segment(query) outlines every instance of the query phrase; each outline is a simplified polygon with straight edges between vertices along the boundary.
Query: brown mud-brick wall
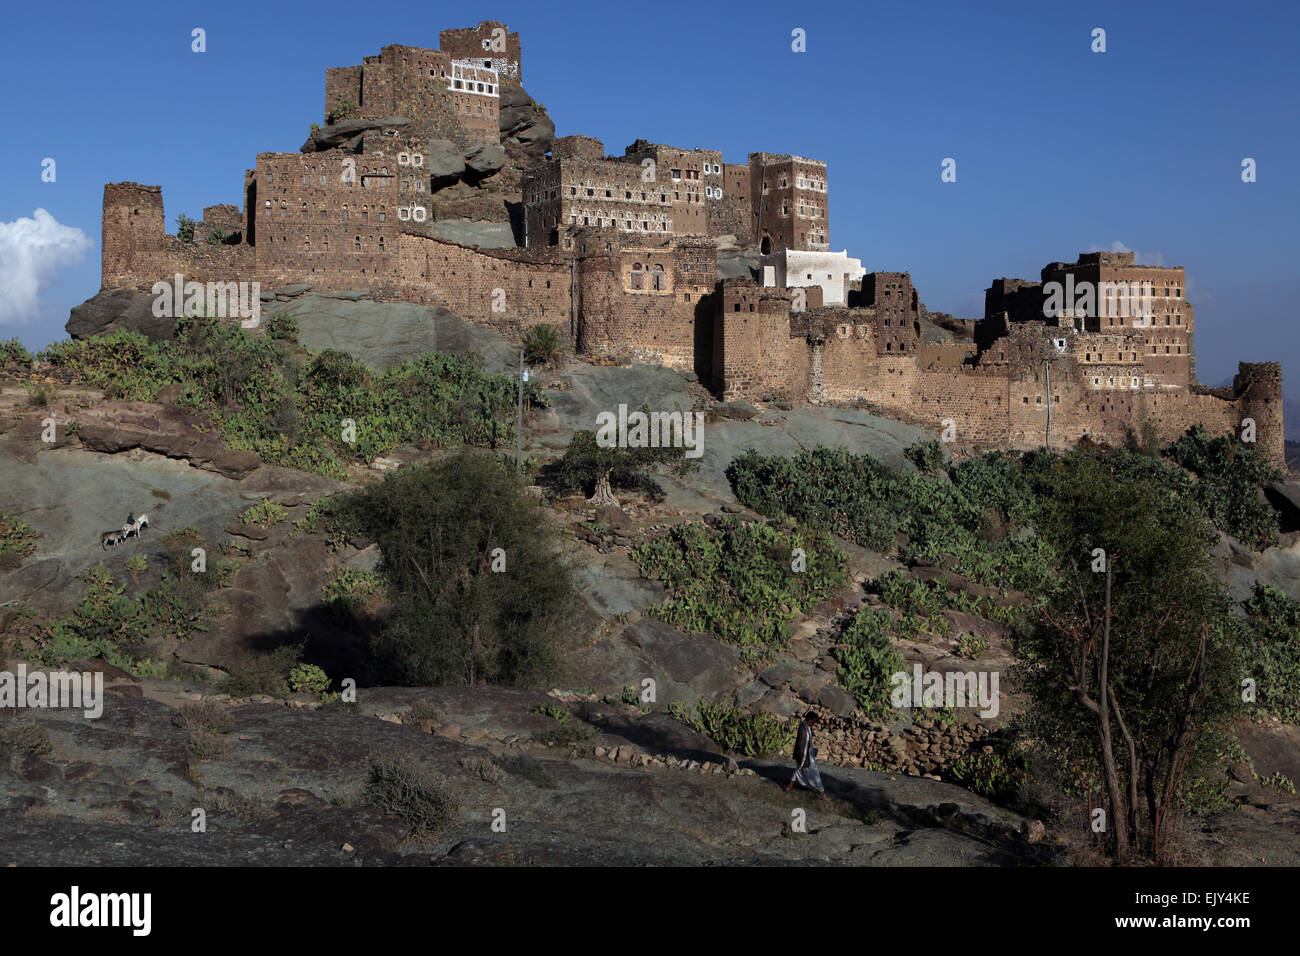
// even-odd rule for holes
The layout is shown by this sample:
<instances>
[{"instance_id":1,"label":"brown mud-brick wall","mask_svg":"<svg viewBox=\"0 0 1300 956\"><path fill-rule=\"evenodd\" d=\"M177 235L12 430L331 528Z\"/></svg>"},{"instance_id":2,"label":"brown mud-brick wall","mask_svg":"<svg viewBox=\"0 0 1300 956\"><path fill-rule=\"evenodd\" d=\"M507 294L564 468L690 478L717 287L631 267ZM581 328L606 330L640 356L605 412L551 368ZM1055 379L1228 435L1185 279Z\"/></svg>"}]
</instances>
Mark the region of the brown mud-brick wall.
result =
<instances>
[{"instance_id":1,"label":"brown mud-brick wall","mask_svg":"<svg viewBox=\"0 0 1300 956\"><path fill-rule=\"evenodd\" d=\"M722 201L724 182L722 155L718 150L698 149L688 150L639 140L627 147L621 160L643 168L646 160L653 161L654 183L664 187L671 202L674 234L704 236L711 234L711 210L714 204Z\"/></svg>"},{"instance_id":2,"label":"brown mud-brick wall","mask_svg":"<svg viewBox=\"0 0 1300 956\"><path fill-rule=\"evenodd\" d=\"M513 335L538 324L551 324L568 333L570 326L571 287L569 260L558 256L542 257L509 250L484 250L423 236L401 235L398 242L399 253L397 267L403 299L444 307L466 320Z\"/></svg>"},{"instance_id":3,"label":"brown mud-brick wall","mask_svg":"<svg viewBox=\"0 0 1300 956\"><path fill-rule=\"evenodd\" d=\"M507 24L492 20L480 22L476 27L444 30L440 33L439 41L440 49L454 58L472 61L479 65L494 69L500 74L501 82L522 85L522 55L519 33L510 33ZM504 36L504 51L493 49Z\"/></svg>"},{"instance_id":4,"label":"brown mud-brick wall","mask_svg":"<svg viewBox=\"0 0 1300 956\"><path fill-rule=\"evenodd\" d=\"M625 355L635 360L698 372L705 378L711 373L713 338L713 292L717 283L716 248L708 241L686 239L656 244L630 244L620 247L611 240L607 252L599 251L603 243L579 260L580 298L579 348L596 355Z\"/></svg>"},{"instance_id":5,"label":"brown mud-brick wall","mask_svg":"<svg viewBox=\"0 0 1300 956\"><path fill-rule=\"evenodd\" d=\"M399 167L397 154L382 156L353 155L331 150L321 153L259 153L255 175L257 206L253 218L255 228L258 271L265 282L305 282L337 288L372 288L394 280L393 262L397 236L413 220L401 218L401 210L421 206L430 222L432 203L427 194L400 191L401 175L410 175L411 169Z\"/></svg>"},{"instance_id":6,"label":"brown mud-brick wall","mask_svg":"<svg viewBox=\"0 0 1300 956\"><path fill-rule=\"evenodd\" d=\"M530 168L524 177L522 187L527 239L529 248L557 245L572 250L575 230L594 228L607 228L625 234L627 242L656 240L672 236L674 232L672 188L661 181L643 182L641 166L618 160L589 160L568 156L544 161Z\"/></svg>"},{"instance_id":7,"label":"brown mud-brick wall","mask_svg":"<svg viewBox=\"0 0 1300 956\"><path fill-rule=\"evenodd\" d=\"M375 119L398 115L411 121L406 133L415 143L435 138L447 138L465 150L480 144L500 142L499 73L482 65L484 59L462 60L444 51L393 44L384 47L378 55L365 57L361 66L326 69L325 119L329 120L345 101L357 108L344 118Z\"/></svg>"},{"instance_id":8,"label":"brown mud-brick wall","mask_svg":"<svg viewBox=\"0 0 1300 956\"><path fill-rule=\"evenodd\" d=\"M552 159L572 158L591 161L602 161L605 157L605 148L602 140L582 135L571 135L557 138L553 141L551 152Z\"/></svg>"},{"instance_id":9,"label":"brown mud-brick wall","mask_svg":"<svg viewBox=\"0 0 1300 956\"><path fill-rule=\"evenodd\" d=\"M785 249L816 251L829 251L829 216L827 170L824 162L791 155L778 155L760 152L749 155L751 200L756 219L755 233L762 253L776 252Z\"/></svg>"}]
</instances>

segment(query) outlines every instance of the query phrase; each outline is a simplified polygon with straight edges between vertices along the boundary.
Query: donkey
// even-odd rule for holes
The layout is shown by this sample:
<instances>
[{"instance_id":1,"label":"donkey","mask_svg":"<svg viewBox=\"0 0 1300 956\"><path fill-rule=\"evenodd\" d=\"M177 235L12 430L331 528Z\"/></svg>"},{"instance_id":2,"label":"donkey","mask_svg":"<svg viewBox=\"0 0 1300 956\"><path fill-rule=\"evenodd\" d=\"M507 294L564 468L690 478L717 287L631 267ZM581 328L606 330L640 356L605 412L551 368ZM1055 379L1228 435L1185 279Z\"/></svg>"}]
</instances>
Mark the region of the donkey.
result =
<instances>
[{"instance_id":1,"label":"donkey","mask_svg":"<svg viewBox=\"0 0 1300 956\"><path fill-rule=\"evenodd\" d=\"M128 524L122 527L126 537L138 537L141 530L149 525L148 516L143 514L138 517L134 517L132 513L128 520Z\"/></svg>"},{"instance_id":2,"label":"donkey","mask_svg":"<svg viewBox=\"0 0 1300 956\"><path fill-rule=\"evenodd\" d=\"M102 550L106 550L111 545L115 546L121 543L125 540L125 535L123 529L116 529L118 530L102 532L100 537Z\"/></svg>"}]
</instances>

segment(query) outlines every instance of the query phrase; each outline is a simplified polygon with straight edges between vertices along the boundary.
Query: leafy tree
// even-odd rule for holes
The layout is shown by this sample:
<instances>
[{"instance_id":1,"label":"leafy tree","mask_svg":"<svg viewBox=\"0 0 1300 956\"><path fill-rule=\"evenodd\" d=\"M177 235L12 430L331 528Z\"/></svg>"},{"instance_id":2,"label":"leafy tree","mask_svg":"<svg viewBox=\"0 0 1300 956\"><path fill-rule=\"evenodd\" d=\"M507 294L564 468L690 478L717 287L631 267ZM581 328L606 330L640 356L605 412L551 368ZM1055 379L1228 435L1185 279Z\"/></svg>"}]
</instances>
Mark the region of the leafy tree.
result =
<instances>
[{"instance_id":1,"label":"leafy tree","mask_svg":"<svg viewBox=\"0 0 1300 956\"><path fill-rule=\"evenodd\" d=\"M613 486L628 488L653 486L649 471L658 465L666 465L671 473L680 476L695 470L698 466L696 462L685 457L685 449L678 447L640 447L632 448L604 447L597 443L595 431L580 431L573 436L563 457L548 470L546 482L559 493L592 489L591 503L599 505L618 505L612 491Z\"/></svg>"},{"instance_id":2,"label":"leafy tree","mask_svg":"<svg viewBox=\"0 0 1300 956\"><path fill-rule=\"evenodd\" d=\"M176 235L181 242L190 243L194 241L195 220L184 214L178 214L176 221L177 230Z\"/></svg>"},{"instance_id":3,"label":"leafy tree","mask_svg":"<svg viewBox=\"0 0 1300 956\"><path fill-rule=\"evenodd\" d=\"M372 644L377 664L395 679L413 684L493 683L538 686L556 670L555 636L572 614L574 594L569 571L556 557L549 526L500 460L488 454L463 451L434 464L413 465L387 475L384 481L346 499L336 512L341 522L377 541L382 553L381 567L395 611L392 623Z\"/></svg>"},{"instance_id":4,"label":"leafy tree","mask_svg":"<svg viewBox=\"0 0 1300 956\"><path fill-rule=\"evenodd\" d=\"M1034 734L1085 787L1098 786L1104 795L1107 847L1122 863L1136 855L1165 861L1181 814L1222 768L1221 755L1231 747L1230 723L1240 709L1237 687L1241 660L1239 631L1228 613L1230 601L1208 572L1208 522L1154 478L1124 476L1108 455L1078 448L1049 468L1047 476L1056 492L1040 512L1037 528L1061 556L1059 579L1039 622L1016 646L1028 663L1021 669L1031 700L1028 722Z\"/></svg>"}]
</instances>

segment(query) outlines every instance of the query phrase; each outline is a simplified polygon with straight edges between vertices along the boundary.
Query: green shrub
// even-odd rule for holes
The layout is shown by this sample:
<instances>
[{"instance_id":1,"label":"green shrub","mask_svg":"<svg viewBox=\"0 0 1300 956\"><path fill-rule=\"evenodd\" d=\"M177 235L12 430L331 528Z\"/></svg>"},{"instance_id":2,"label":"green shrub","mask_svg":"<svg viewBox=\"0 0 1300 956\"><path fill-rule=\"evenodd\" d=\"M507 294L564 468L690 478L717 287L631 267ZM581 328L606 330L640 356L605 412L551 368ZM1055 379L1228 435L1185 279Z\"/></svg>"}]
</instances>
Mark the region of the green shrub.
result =
<instances>
[{"instance_id":1,"label":"green shrub","mask_svg":"<svg viewBox=\"0 0 1300 956\"><path fill-rule=\"evenodd\" d=\"M690 633L712 633L722 640L749 648L772 650L784 646L794 615L819 603L844 584L846 559L825 534L803 530L781 531L766 522L747 523L728 515L712 526L703 522L684 523L659 536L639 543L631 552L643 575L662 582L672 595L669 602L648 612ZM803 553L804 571L792 568L798 551Z\"/></svg>"},{"instance_id":2,"label":"green shrub","mask_svg":"<svg viewBox=\"0 0 1300 956\"><path fill-rule=\"evenodd\" d=\"M295 693L305 692L319 695L328 689L330 681L325 672L319 666L308 664L299 664L289 672L287 680L290 690Z\"/></svg>"},{"instance_id":3,"label":"green shrub","mask_svg":"<svg viewBox=\"0 0 1300 956\"><path fill-rule=\"evenodd\" d=\"M539 705L532 710L533 714L550 717L561 724L567 722L572 715L568 709L558 704L550 704L546 705Z\"/></svg>"},{"instance_id":4,"label":"green shrub","mask_svg":"<svg viewBox=\"0 0 1300 956\"><path fill-rule=\"evenodd\" d=\"M647 492L655 499L662 499L663 492L651 474L659 467L665 467L672 475L683 476L698 469L698 462L685 457L686 448L680 447L604 447L598 443L595 431L586 430L574 434L561 459L547 467L542 478L544 484L559 495L578 491L591 496L604 481L611 488L635 489Z\"/></svg>"},{"instance_id":5,"label":"green shrub","mask_svg":"<svg viewBox=\"0 0 1300 956\"><path fill-rule=\"evenodd\" d=\"M21 556L29 555L36 549L36 539L42 535L15 515L0 514L0 553L11 552Z\"/></svg>"},{"instance_id":6,"label":"green shrub","mask_svg":"<svg viewBox=\"0 0 1300 956\"><path fill-rule=\"evenodd\" d=\"M919 441L908 447L903 454L923 475L933 475L942 472L946 465L946 456L942 443L937 440L932 439L927 441Z\"/></svg>"},{"instance_id":7,"label":"green shrub","mask_svg":"<svg viewBox=\"0 0 1300 956\"><path fill-rule=\"evenodd\" d=\"M793 720L781 721L769 714L750 714L738 708L699 701L693 710L676 703L669 705L670 713L679 720L712 739L725 751L748 757L765 757L789 752L793 748L799 723Z\"/></svg>"},{"instance_id":8,"label":"green shrub","mask_svg":"<svg viewBox=\"0 0 1300 956\"><path fill-rule=\"evenodd\" d=\"M547 324L539 324L530 328L524 336L523 341L524 362L532 368L552 366L558 359L560 354L559 336L555 326Z\"/></svg>"},{"instance_id":9,"label":"green shrub","mask_svg":"<svg viewBox=\"0 0 1300 956\"><path fill-rule=\"evenodd\" d=\"M1277 514L1260 493L1265 482L1282 478L1281 473L1269 463L1259 451L1244 444L1231 434L1212 439L1202 426L1195 426L1164 452L1175 462L1196 474L1195 497L1215 526L1244 542L1263 548L1275 543L1277 538Z\"/></svg>"},{"instance_id":10,"label":"green shrub","mask_svg":"<svg viewBox=\"0 0 1300 956\"><path fill-rule=\"evenodd\" d=\"M241 514L240 519L243 524L255 526L266 529L283 520L287 517L287 511L282 505L270 498L264 498Z\"/></svg>"},{"instance_id":11,"label":"green shrub","mask_svg":"<svg viewBox=\"0 0 1300 956\"><path fill-rule=\"evenodd\" d=\"M1279 771L1265 778L1261 778L1261 785L1294 795L1297 792L1295 784L1287 777Z\"/></svg>"},{"instance_id":12,"label":"green shrub","mask_svg":"<svg viewBox=\"0 0 1300 956\"><path fill-rule=\"evenodd\" d=\"M192 243L194 240L194 233L196 221L184 214L179 214L176 218L176 235L179 240L184 243Z\"/></svg>"},{"instance_id":13,"label":"green shrub","mask_svg":"<svg viewBox=\"0 0 1300 956\"><path fill-rule=\"evenodd\" d=\"M1291 724L1300 724L1300 602L1292 599L1282 592L1263 583L1256 583L1251 598L1245 605L1247 616L1244 626L1245 647L1242 677L1254 680L1257 700L1247 706L1258 715L1268 714Z\"/></svg>"},{"instance_id":14,"label":"green shrub","mask_svg":"<svg viewBox=\"0 0 1300 956\"><path fill-rule=\"evenodd\" d=\"M270 651L251 654L240 667L234 669L222 679L219 686L223 692L233 697L245 697L261 695L282 696L288 692L287 682L290 673L299 662L301 647L286 645Z\"/></svg>"},{"instance_id":15,"label":"green shrub","mask_svg":"<svg viewBox=\"0 0 1300 956\"><path fill-rule=\"evenodd\" d=\"M371 767L369 780L363 793L363 801L385 813L398 817L406 826L411 836L417 839L428 838L451 823L458 810L458 801L442 787L425 768L400 758L380 760Z\"/></svg>"},{"instance_id":16,"label":"green shrub","mask_svg":"<svg viewBox=\"0 0 1300 956\"><path fill-rule=\"evenodd\" d=\"M382 590L384 586L383 576L373 571L344 568L322 587L322 599L325 607L337 617L347 618L356 614L360 609L368 596Z\"/></svg>"},{"instance_id":17,"label":"green shrub","mask_svg":"<svg viewBox=\"0 0 1300 956\"><path fill-rule=\"evenodd\" d=\"M1024 757L1002 753L996 747L992 753L978 752L959 757L948 766L947 771L955 783L994 802L1002 804L1015 804L1022 799L1022 790L1032 781Z\"/></svg>"},{"instance_id":18,"label":"green shrub","mask_svg":"<svg viewBox=\"0 0 1300 956\"><path fill-rule=\"evenodd\" d=\"M33 355L26 348L18 338L14 337L0 342L0 365L11 362L21 365L29 365L33 360Z\"/></svg>"},{"instance_id":19,"label":"green shrub","mask_svg":"<svg viewBox=\"0 0 1300 956\"><path fill-rule=\"evenodd\" d=\"M857 700L858 706L870 717L881 720L892 712L891 692L893 675L905 670L905 660L895 648L892 630L894 617L888 612L864 607L841 635L839 643L845 646L834 652L838 665L837 676L840 686Z\"/></svg>"},{"instance_id":20,"label":"green shrub","mask_svg":"<svg viewBox=\"0 0 1300 956\"><path fill-rule=\"evenodd\" d=\"M139 333L116 330L89 339L54 343L39 356L79 381L102 388L110 398L149 402L164 385L179 384L184 388L176 402L212 417L229 446L254 451L266 462L340 477L349 461L369 462L400 444L427 440L438 446L471 445L494 448L508 445L514 434L516 384L508 375L486 375L471 357L430 352L382 372L372 373L348 354L329 350L315 354L285 347L282 337L292 335L293 321L276 315L268 323L271 335L257 334L214 318L186 316L178 319L173 340L152 342ZM532 406L546 406L545 394L531 381L524 390ZM342 421L348 417L356 423L356 442L344 442Z\"/></svg>"},{"instance_id":21,"label":"green shrub","mask_svg":"<svg viewBox=\"0 0 1300 956\"><path fill-rule=\"evenodd\" d=\"M298 319L286 313L280 312L269 317L266 326L267 333L272 339L297 342L300 331L300 325Z\"/></svg>"}]
</instances>

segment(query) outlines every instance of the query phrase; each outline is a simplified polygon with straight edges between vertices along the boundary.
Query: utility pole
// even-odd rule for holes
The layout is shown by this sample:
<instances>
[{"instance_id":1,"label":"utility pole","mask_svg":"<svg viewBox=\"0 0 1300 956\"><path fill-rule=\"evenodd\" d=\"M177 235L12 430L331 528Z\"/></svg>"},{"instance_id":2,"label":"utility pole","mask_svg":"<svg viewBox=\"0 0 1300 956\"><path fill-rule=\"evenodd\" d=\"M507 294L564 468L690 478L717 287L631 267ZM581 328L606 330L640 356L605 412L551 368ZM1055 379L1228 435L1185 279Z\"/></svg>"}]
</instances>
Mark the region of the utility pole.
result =
<instances>
[{"instance_id":1,"label":"utility pole","mask_svg":"<svg viewBox=\"0 0 1300 956\"><path fill-rule=\"evenodd\" d=\"M1050 383L1050 358L1044 360L1047 407L1047 421L1046 444L1047 449L1050 453L1052 446L1052 395Z\"/></svg>"}]
</instances>

